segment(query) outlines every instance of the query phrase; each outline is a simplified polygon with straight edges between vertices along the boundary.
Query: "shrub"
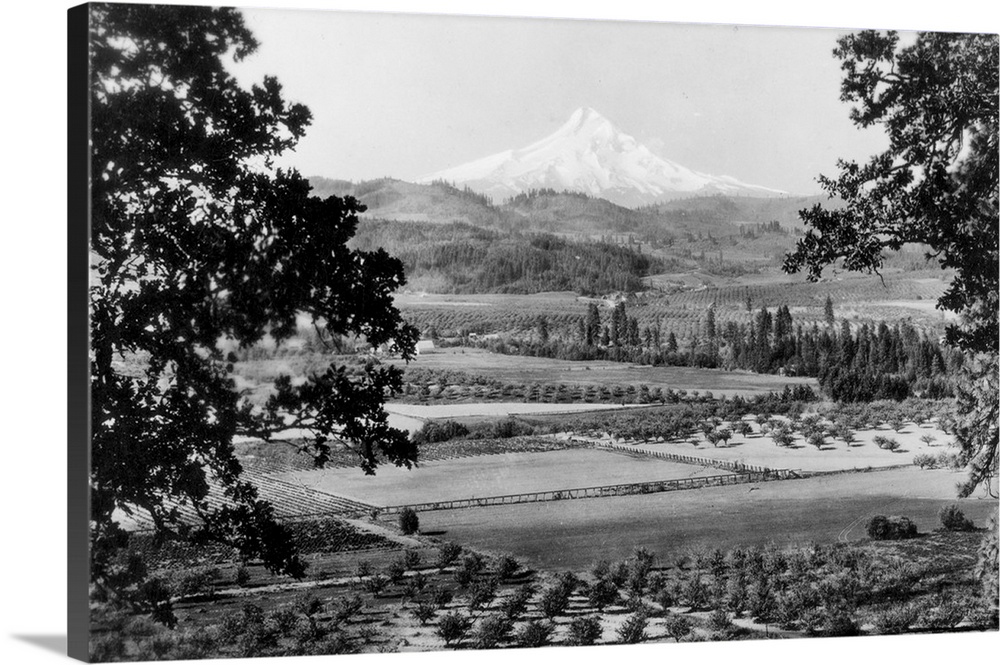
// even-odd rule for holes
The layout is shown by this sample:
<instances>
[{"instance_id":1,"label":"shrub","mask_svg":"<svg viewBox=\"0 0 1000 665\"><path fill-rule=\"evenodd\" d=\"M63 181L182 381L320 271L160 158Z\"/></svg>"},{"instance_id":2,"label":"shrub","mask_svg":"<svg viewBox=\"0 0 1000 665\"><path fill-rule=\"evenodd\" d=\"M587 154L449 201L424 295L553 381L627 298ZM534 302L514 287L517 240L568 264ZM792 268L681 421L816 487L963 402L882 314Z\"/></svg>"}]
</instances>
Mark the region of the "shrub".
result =
<instances>
[{"instance_id":1,"label":"shrub","mask_svg":"<svg viewBox=\"0 0 1000 665\"><path fill-rule=\"evenodd\" d=\"M461 566L462 568L467 570L476 575L485 569L485 563L482 555L477 552L469 551L462 557Z\"/></svg>"},{"instance_id":2,"label":"shrub","mask_svg":"<svg viewBox=\"0 0 1000 665\"><path fill-rule=\"evenodd\" d=\"M929 468L936 468L938 460L934 455L926 454L916 454L913 459L913 464L922 469Z\"/></svg>"},{"instance_id":3,"label":"shrub","mask_svg":"<svg viewBox=\"0 0 1000 665\"><path fill-rule=\"evenodd\" d=\"M403 555L404 566L409 570L415 570L421 561L421 556L419 552L415 550L406 550Z\"/></svg>"},{"instance_id":4,"label":"shrub","mask_svg":"<svg viewBox=\"0 0 1000 665\"><path fill-rule=\"evenodd\" d=\"M713 631L723 633L730 631L734 626L734 625L727 612L720 607L714 610L710 613L708 622L709 628Z\"/></svg>"},{"instance_id":5,"label":"shrub","mask_svg":"<svg viewBox=\"0 0 1000 665\"><path fill-rule=\"evenodd\" d=\"M534 428L530 425L512 418L508 418L503 420L498 421L493 425L492 438L510 438L518 436L526 436L534 433Z\"/></svg>"},{"instance_id":6,"label":"shrub","mask_svg":"<svg viewBox=\"0 0 1000 665\"><path fill-rule=\"evenodd\" d=\"M940 596L937 601L931 601L921 609L919 623L933 630L952 630L962 621L966 613L966 605L953 596Z\"/></svg>"},{"instance_id":7,"label":"shrub","mask_svg":"<svg viewBox=\"0 0 1000 665\"><path fill-rule=\"evenodd\" d=\"M180 635L174 636L173 642L174 649L169 658L181 660L196 660L216 657L217 643L215 631L200 629L199 630L187 631Z\"/></svg>"},{"instance_id":8,"label":"shrub","mask_svg":"<svg viewBox=\"0 0 1000 665\"><path fill-rule=\"evenodd\" d=\"M630 612L642 612L648 614L650 610L649 607L643 599L641 595L636 594L632 594L627 597L625 605L626 610Z\"/></svg>"},{"instance_id":9,"label":"shrub","mask_svg":"<svg viewBox=\"0 0 1000 665\"><path fill-rule=\"evenodd\" d=\"M506 639L510 634L513 628L513 622L505 616L496 614L484 618L479 624L475 633L475 647L481 649L487 649L494 648Z\"/></svg>"},{"instance_id":10,"label":"shrub","mask_svg":"<svg viewBox=\"0 0 1000 665\"><path fill-rule=\"evenodd\" d=\"M557 585L568 597L574 593L581 584L581 580L571 571L565 571L558 576Z\"/></svg>"},{"instance_id":11,"label":"shrub","mask_svg":"<svg viewBox=\"0 0 1000 665\"><path fill-rule=\"evenodd\" d=\"M427 622L436 616L437 608L433 603L426 601L420 601L412 611L412 615L420 621L421 625L426 625Z\"/></svg>"},{"instance_id":12,"label":"shrub","mask_svg":"<svg viewBox=\"0 0 1000 665\"><path fill-rule=\"evenodd\" d=\"M404 507L399 514L398 519L399 527L404 535L410 535L418 532L419 528L419 519L415 510L409 507Z\"/></svg>"},{"instance_id":13,"label":"shrub","mask_svg":"<svg viewBox=\"0 0 1000 665\"><path fill-rule=\"evenodd\" d=\"M300 618L297 612L291 608L282 608L274 610L268 614L266 620L269 625L278 633L285 636L289 635L299 624Z\"/></svg>"},{"instance_id":14,"label":"shrub","mask_svg":"<svg viewBox=\"0 0 1000 665\"><path fill-rule=\"evenodd\" d=\"M630 571L627 564L621 560L610 565L606 574L605 577L609 582L619 588L623 586L627 580Z\"/></svg>"},{"instance_id":15,"label":"shrub","mask_svg":"<svg viewBox=\"0 0 1000 665\"><path fill-rule=\"evenodd\" d=\"M937 458L939 467L952 469L953 470L960 470L965 467L959 455L942 451Z\"/></svg>"},{"instance_id":16,"label":"shrub","mask_svg":"<svg viewBox=\"0 0 1000 665\"><path fill-rule=\"evenodd\" d=\"M664 574L657 572L652 572L647 579L647 587L651 595L655 596L667 586L667 579Z\"/></svg>"},{"instance_id":17,"label":"shrub","mask_svg":"<svg viewBox=\"0 0 1000 665\"><path fill-rule=\"evenodd\" d=\"M667 609L675 604L676 600L674 595L669 588L662 588L656 594L654 599L661 607L666 614Z\"/></svg>"},{"instance_id":18,"label":"shrub","mask_svg":"<svg viewBox=\"0 0 1000 665\"><path fill-rule=\"evenodd\" d=\"M900 448L900 444L896 439L879 435L873 438L873 442L880 448L885 450L894 451Z\"/></svg>"},{"instance_id":19,"label":"shrub","mask_svg":"<svg viewBox=\"0 0 1000 665\"><path fill-rule=\"evenodd\" d=\"M825 445L825 436L823 432L816 432L809 435L807 442L815 447L819 450Z\"/></svg>"},{"instance_id":20,"label":"shrub","mask_svg":"<svg viewBox=\"0 0 1000 665\"><path fill-rule=\"evenodd\" d=\"M600 579L588 587L587 594L588 599L592 606L600 610L609 605L615 604L619 599L618 588L606 579Z\"/></svg>"},{"instance_id":21,"label":"shrub","mask_svg":"<svg viewBox=\"0 0 1000 665\"><path fill-rule=\"evenodd\" d=\"M374 596L378 596L388 585L389 579L381 574L377 573L365 579L362 584L364 589L369 592Z\"/></svg>"},{"instance_id":22,"label":"shrub","mask_svg":"<svg viewBox=\"0 0 1000 665\"><path fill-rule=\"evenodd\" d=\"M432 601L435 606L439 608L445 608L453 599L453 593L447 588L442 587L435 590L432 596Z\"/></svg>"},{"instance_id":23,"label":"shrub","mask_svg":"<svg viewBox=\"0 0 1000 665\"><path fill-rule=\"evenodd\" d=\"M515 639L519 647L533 648L545 646L549 644L554 630L554 625L548 622L537 620L531 620L524 624L518 632Z\"/></svg>"},{"instance_id":24,"label":"shrub","mask_svg":"<svg viewBox=\"0 0 1000 665\"><path fill-rule=\"evenodd\" d=\"M406 566L401 557L391 562L390 563L386 570L386 574L390 583L397 585L404 580L406 573Z\"/></svg>"},{"instance_id":25,"label":"shrub","mask_svg":"<svg viewBox=\"0 0 1000 665\"><path fill-rule=\"evenodd\" d=\"M493 573L501 580L506 580L514 576L519 568L519 563L512 555L502 555L494 561L492 569Z\"/></svg>"},{"instance_id":26,"label":"shrub","mask_svg":"<svg viewBox=\"0 0 1000 665\"><path fill-rule=\"evenodd\" d=\"M949 531L970 531L975 529L973 522L964 516L963 512L959 509L957 505L953 504L941 509L939 516L942 526Z\"/></svg>"},{"instance_id":27,"label":"shrub","mask_svg":"<svg viewBox=\"0 0 1000 665\"><path fill-rule=\"evenodd\" d=\"M563 586L552 586L544 589L539 602L540 609L544 616L548 618L552 618L565 612L568 607L569 599L569 594Z\"/></svg>"},{"instance_id":28,"label":"shrub","mask_svg":"<svg viewBox=\"0 0 1000 665\"><path fill-rule=\"evenodd\" d=\"M279 634L276 624L266 621L263 609L256 605L246 605L241 614L231 615L224 620L222 628L222 634L228 637L228 641L235 643L238 654L242 657L249 657L258 656L277 645Z\"/></svg>"},{"instance_id":29,"label":"shrub","mask_svg":"<svg viewBox=\"0 0 1000 665\"><path fill-rule=\"evenodd\" d=\"M470 618L456 612L450 612L440 618L436 631L437 635L445 641L446 646L450 646L454 642L460 642L468 632L472 623Z\"/></svg>"},{"instance_id":30,"label":"shrub","mask_svg":"<svg viewBox=\"0 0 1000 665\"><path fill-rule=\"evenodd\" d=\"M464 589L470 585L476 574L466 567L458 567L454 572L453 576L456 583L463 589Z\"/></svg>"},{"instance_id":31,"label":"shrub","mask_svg":"<svg viewBox=\"0 0 1000 665\"><path fill-rule=\"evenodd\" d=\"M431 420L425 423L421 429L414 433L411 437L412 441L418 444L433 443L446 441L469 434L469 429L462 424L451 420L447 420L440 422Z\"/></svg>"},{"instance_id":32,"label":"shrub","mask_svg":"<svg viewBox=\"0 0 1000 665\"><path fill-rule=\"evenodd\" d=\"M246 567L241 565L237 567L234 580L237 585L241 587L245 587L249 583L250 579L250 572Z\"/></svg>"},{"instance_id":33,"label":"shrub","mask_svg":"<svg viewBox=\"0 0 1000 665\"><path fill-rule=\"evenodd\" d=\"M93 662L102 662L120 660L124 657L126 648L125 639L121 634L114 633L101 636L90 641L89 645L90 657Z\"/></svg>"},{"instance_id":34,"label":"shrub","mask_svg":"<svg viewBox=\"0 0 1000 665\"><path fill-rule=\"evenodd\" d=\"M348 622L350 618L359 613L362 609L364 605L361 595L356 594L348 596L342 596L338 598L333 614L335 623L338 624Z\"/></svg>"},{"instance_id":35,"label":"shrub","mask_svg":"<svg viewBox=\"0 0 1000 665\"><path fill-rule=\"evenodd\" d=\"M471 588L469 596L468 605L470 611L477 611L490 605L496 597L498 583L496 578L489 578L476 581Z\"/></svg>"},{"instance_id":36,"label":"shrub","mask_svg":"<svg viewBox=\"0 0 1000 665\"><path fill-rule=\"evenodd\" d=\"M860 632L859 628L852 614L845 610L839 610L831 613L827 616L824 626L824 635L832 637L845 637L858 635Z\"/></svg>"},{"instance_id":37,"label":"shrub","mask_svg":"<svg viewBox=\"0 0 1000 665\"><path fill-rule=\"evenodd\" d=\"M442 570L455 562L462 553L462 549L460 545L446 541L440 548L437 561L437 567Z\"/></svg>"},{"instance_id":38,"label":"shrub","mask_svg":"<svg viewBox=\"0 0 1000 665\"><path fill-rule=\"evenodd\" d=\"M617 633L620 643L625 644L632 644L640 642L646 638L645 629L648 623L648 619L645 613L640 611L629 616L617 629Z\"/></svg>"},{"instance_id":39,"label":"shrub","mask_svg":"<svg viewBox=\"0 0 1000 665\"><path fill-rule=\"evenodd\" d=\"M869 520L866 527L867 533L870 538L874 540L893 540L910 538L917 536L917 530L916 526L909 518L902 516L892 516L876 515Z\"/></svg>"},{"instance_id":40,"label":"shrub","mask_svg":"<svg viewBox=\"0 0 1000 665\"><path fill-rule=\"evenodd\" d=\"M977 601L967 608L964 619L969 625L978 630L982 630L989 629L996 630L1000 621L1000 617L995 606L991 606L986 602L981 599L977 599Z\"/></svg>"},{"instance_id":41,"label":"shrub","mask_svg":"<svg viewBox=\"0 0 1000 665\"><path fill-rule=\"evenodd\" d=\"M594 644L603 635L603 629L599 617L595 616L577 617L573 619L569 626L569 631L566 643L571 646L584 646Z\"/></svg>"},{"instance_id":42,"label":"shrub","mask_svg":"<svg viewBox=\"0 0 1000 665\"><path fill-rule=\"evenodd\" d=\"M324 603L310 593L308 593L295 602L295 610L307 617L311 617L324 611Z\"/></svg>"},{"instance_id":43,"label":"shrub","mask_svg":"<svg viewBox=\"0 0 1000 665\"><path fill-rule=\"evenodd\" d=\"M527 609L527 604L534 592L534 588L530 585L524 585L519 587L511 594L503 598L499 606L499 610L508 618L513 621L520 619Z\"/></svg>"},{"instance_id":44,"label":"shrub","mask_svg":"<svg viewBox=\"0 0 1000 665\"><path fill-rule=\"evenodd\" d=\"M899 634L905 632L917 621L918 613L917 607L911 603L901 605L893 605L882 608L873 612L870 619L876 633L885 635L892 634Z\"/></svg>"},{"instance_id":45,"label":"shrub","mask_svg":"<svg viewBox=\"0 0 1000 665\"><path fill-rule=\"evenodd\" d=\"M688 605L694 608L700 608L705 606L709 598L709 591L700 574L696 572L692 572L683 588L683 594L686 599Z\"/></svg>"},{"instance_id":46,"label":"shrub","mask_svg":"<svg viewBox=\"0 0 1000 665\"><path fill-rule=\"evenodd\" d=\"M215 582L222 576L218 568L211 568L206 570L188 573L183 576L178 583L177 588L178 594L182 596L197 596L204 595L210 597L214 595L215 589Z\"/></svg>"},{"instance_id":47,"label":"shrub","mask_svg":"<svg viewBox=\"0 0 1000 665\"><path fill-rule=\"evenodd\" d=\"M591 569L591 573L595 578L599 580L607 576L610 569L610 563L605 559L601 559L596 562Z\"/></svg>"},{"instance_id":48,"label":"shrub","mask_svg":"<svg viewBox=\"0 0 1000 665\"><path fill-rule=\"evenodd\" d=\"M680 615L671 614L666 617L664 624L667 634L678 642L692 632L692 626L690 620L686 617Z\"/></svg>"}]
</instances>

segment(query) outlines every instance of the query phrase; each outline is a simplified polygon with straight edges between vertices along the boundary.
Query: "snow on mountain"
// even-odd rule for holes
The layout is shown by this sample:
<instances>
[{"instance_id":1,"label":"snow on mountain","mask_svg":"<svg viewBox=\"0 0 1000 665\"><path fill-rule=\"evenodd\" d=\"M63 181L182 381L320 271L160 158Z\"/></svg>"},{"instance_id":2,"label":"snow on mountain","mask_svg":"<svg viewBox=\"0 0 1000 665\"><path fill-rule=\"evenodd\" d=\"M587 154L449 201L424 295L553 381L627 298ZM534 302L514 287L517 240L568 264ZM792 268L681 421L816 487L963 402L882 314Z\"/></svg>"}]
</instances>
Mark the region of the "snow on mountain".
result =
<instances>
[{"instance_id":1,"label":"snow on mountain","mask_svg":"<svg viewBox=\"0 0 1000 665\"><path fill-rule=\"evenodd\" d=\"M521 149L506 151L448 169L423 176L416 181L422 183L443 180L468 187L499 200L533 189L548 188L581 192L627 206L635 206L690 195L720 194L765 197L783 196L787 192L744 183L729 176L715 176L694 171L672 161L661 158L592 109L584 107L576 110L562 127L549 136Z\"/></svg>"}]
</instances>

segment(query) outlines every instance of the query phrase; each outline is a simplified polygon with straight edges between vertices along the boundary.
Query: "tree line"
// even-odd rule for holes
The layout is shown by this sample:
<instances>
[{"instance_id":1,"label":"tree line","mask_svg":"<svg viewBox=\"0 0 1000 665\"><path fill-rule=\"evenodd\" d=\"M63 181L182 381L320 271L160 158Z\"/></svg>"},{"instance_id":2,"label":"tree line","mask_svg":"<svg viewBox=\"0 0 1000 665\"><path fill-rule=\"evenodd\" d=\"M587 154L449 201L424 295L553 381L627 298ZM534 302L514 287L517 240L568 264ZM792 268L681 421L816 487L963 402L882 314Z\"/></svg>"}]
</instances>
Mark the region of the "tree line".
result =
<instances>
[{"instance_id":1,"label":"tree line","mask_svg":"<svg viewBox=\"0 0 1000 665\"><path fill-rule=\"evenodd\" d=\"M430 276L445 280L443 290L453 293L533 293L547 291L574 291L585 294L643 290L643 277L664 269L658 259L609 243L570 240L549 234L505 234L460 223L436 225L378 220L361 224L353 244L360 249L371 250L382 248L402 261L410 281Z\"/></svg>"},{"instance_id":2,"label":"tree line","mask_svg":"<svg viewBox=\"0 0 1000 665\"><path fill-rule=\"evenodd\" d=\"M714 305L708 309L698 333L681 342L672 331L664 331L660 321L641 326L622 300L604 318L598 305L592 302L572 330L553 335L546 316L539 316L535 330L527 336L475 340L476 345L499 353L548 357L569 360L606 360L644 364L751 370L760 373L816 377L826 393L838 401L902 400L912 395L936 398L952 396L951 374L962 365L962 355L920 332L909 322L852 325L843 319L837 326L829 301L825 323L797 324L786 304L773 311L761 307L747 324L729 320L723 325L717 324Z\"/></svg>"}]
</instances>

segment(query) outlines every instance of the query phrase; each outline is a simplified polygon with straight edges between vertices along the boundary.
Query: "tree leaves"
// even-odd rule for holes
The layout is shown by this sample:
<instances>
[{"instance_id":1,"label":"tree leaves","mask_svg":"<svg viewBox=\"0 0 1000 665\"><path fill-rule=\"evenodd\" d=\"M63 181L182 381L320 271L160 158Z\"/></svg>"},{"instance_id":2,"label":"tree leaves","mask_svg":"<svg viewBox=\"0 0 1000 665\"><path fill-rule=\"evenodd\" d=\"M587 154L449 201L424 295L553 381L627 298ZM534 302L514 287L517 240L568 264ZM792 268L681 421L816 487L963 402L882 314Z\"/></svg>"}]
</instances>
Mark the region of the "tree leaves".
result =
<instances>
[{"instance_id":1,"label":"tree leaves","mask_svg":"<svg viewBox=\"0 0 1000 665\"><path fill-rule=\"evenodd\" d=\"M858 126L883 125L891 146L864 165L841 161L838 178L819 177L824 190L847 203L843 209L831 210L818 205L799 214L810 228L783 266L790 273L805 268L810 279L819 279L824 267L840 260L845 270L879 272L885 251L897 250L905 243L925 243L943 267L956 269L955 278L938 305L945 309L973 314L973 319L949 329L948 341L970 351L996 351L998 268L997 204L998 48L997 35L921 33L913 45L897 50L896 34L867 31L841 38L834 54L843 61L842 100L855 103L851 117Z\"/></svg>"},{"instance_id":2,"label":"tree leaves","mask_svg":"<svg viewBox=\"0 0 1000 665\"><path fill-rule=\"evenodd\" d=\"M409 467L417 453L404 433L388 427L382 405L385 397L400 389L400 370L372 364L358 381L332 367L300 385L280 381L276 395L263 409L238 395L232 378L234 357L218 344L221 339L245 349L267 338L279 345L294 334L303 315L334 335L361 336L406 358L412 357L417 335L392 305L392 292L404 283L402 264L382 251L362 252L347 248L363 207L351 198L313 198L308 182L296 172L270 169L271 158L294 146L312 117L304 106L285 102L278 81L270 77L247 91L226 71L226 58L248 56L257 46L237 10L223 8L95 4L91 11L92 262L95 269L91 287L92 515L94 581L112 593L130 595L109 572L111 556L126 540L115 523L117 511L145 510L162 537L225 542L274 570L301 577L305 567L271 509L241 477L231 440L240 431L264 436L297 423L312 432L307 449L322 465L334 440L351 447L369 474L384 460ZM193 528L182 515L196 514L201 525Z\"/></svg>"},{"instance_id":3,"label":"tree leaves","mask_svg":"<svg viewBox=\"0 0 1000 665\"><path fill-rule=\"evenodd\" d=\"M915 43L899 50L897 34L866 31L842 38L834 52L844 71L841 100L855 104L850 116L858 126L882 125L891 146L864 165L840 161L838 178L820 177L820 183L830 196L842 198L846 206L834 211L818 206L799 213L810 228L783 264L788 273L806 269L810 280L820 278L823 268L840 260L845 269L878 273L886 251L898 249L905 243L924 243L943 268L954 269L954 278L937 306L961 314L960 323L948 326L945 341L971 355L959 393L959 417L955 433L971 469L970 480L959 488L963 497L979 486L988 487L997 472L997 361L1000 300L1000 241L998 237L998 158L1000 42L996 34L919 33Z\"/></svg>"}]
</instances>

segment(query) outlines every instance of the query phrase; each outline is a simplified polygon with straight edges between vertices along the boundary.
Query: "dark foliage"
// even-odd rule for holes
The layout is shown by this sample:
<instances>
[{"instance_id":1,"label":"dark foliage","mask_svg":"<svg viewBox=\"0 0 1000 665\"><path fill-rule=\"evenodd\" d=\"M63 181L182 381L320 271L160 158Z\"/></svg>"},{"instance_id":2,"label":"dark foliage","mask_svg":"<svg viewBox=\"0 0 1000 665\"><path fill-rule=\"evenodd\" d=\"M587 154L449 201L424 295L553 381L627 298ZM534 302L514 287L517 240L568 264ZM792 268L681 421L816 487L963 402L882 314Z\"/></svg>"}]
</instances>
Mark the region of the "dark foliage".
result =
<instances>
[{"instance_id":1,"label":"dark foliage","mask_svg":"<svg viewBox=\"0 0 1000 665\"><path fill-rule=\"evenodd\" d=\"M400 512L398 517L399 527L403 534L407 535L416 534L419 530L419 518L415 510L409 507L404 507Z\"/></svg>"},{"instance_id":2,"label":"dark foliage","mask_svg":"<svg viewBox=\"0 0 1000 665\"><path fill-rule=\"evenodd\" d=\"M825 266L840 259L847 270L878 271L887 251L897 250L906 243L925 243L943 267L956 269L956 277L940 301L942 308L969 315L962 324L949 328L949 342L967 350L996 352L1000 287L998 249L998 37L990 34L920 33L913 45L900 48L896 32L864 31L841 38L835 51L844 72L840 99L854 103L850 117L858 127L883 126L889 139L889 148L863 165L841 160L838 178L820 177L820 182L830 195L846 201L846 206L832 210L818 205L801 213L810 228L784 265L792 272L804 268L817 280Z\"/></svg>"},{"instance_id":3,"label":"dark foliage","mask_svg":"<svg viewBox=\"0 0 1000 665\"><path fill-rule=\"evenodd\" d=\"M942 527L950 531L968 531L976 529L973 522L967 518L957 505L952 504L941 509L939 516Z\"/></svg>"},{"instance_id":4,"label":"dark foliage","mask_svg":"<svg viewBox=\"0 0 1000 665\"><path fill-rule=\"evenodd\" d=\"M516 233L504 234L463 224L437 225L391 221L366 221L360 228L354 244L363 249L384 249L401 259L410 280L432 277L444 279L442 291L457 293L535 293L545 291L575 291L585 294L643 290L642 277L658 272L662 266L652 257L609 243L573 241L549 234L524 235Z\"/></svg>"},{"instance_id":5,"label":"dark foliage","mask_svg":"<svg viewBox=\"0 0 1000 665\"><path fill-rule=\"evenodd\" d=\"M265 164L297 143L311 119L305 106L286 103L274 77L245 90L227 72L225 60L249 56L258 46L237 11L226 8L97 4L91 6L91 250L94 277L90 290L92 447L91 466L92 581L106 596L170 619L162 599L143 591L143 569L114 566L114 555L128 541L113 514L140 510L150 514L159 537L226 543L273 571L301 577L305 567L285 530L251 484L243 480L231 441L238 432L265 437L289 426L310 431L309 450L321 466L334 442L348 442L369 474L381 460L409 467L417 455L404 432L389 427L382 406L385 396L400 389L400 369L369 362L361 379L349 380L343 368L332 365L299 385L283 377L265 408L256 407L236 390L232 375L234 357L217 344L223 338L234 348L249 347L268 336L279 344L296 331L296 318L303 313L335 335L364 335L373 345L387 344L409 357L417 336L392 305L392 292L404 283L402 264L384 252L354 252L345 245L356 230L359 205L352 199L310 197L310 185L295 171L261 171L250 163ZM200 519L195 527L181 522L179 504L195 510ZM140 358L140 372L124 372L119 358ZM213 486L227 501L209 500Z\"/></svg>"},{"instance_id":6,"label":"dark foliage","mask_svg":"<svg viewBox=\"0 0 1000 665\"><path fill-rule=\"evenodd\" d=\"M858 127L882 126L889 140L889 147L865 164L841 161L838 178L820 177L820 183L832 197L839 197L845 205L835 210L818 205L800 214L810 228L784 263L787 271L807 270L810 279L819 279L824 267L839 261L847 270L879 272L887 254L913 242L925 245L943 268L954 269L954 277L937 305L962 316L958 323L947 326L947 342L971 356L958 389L959 418L954 433L972 472L959 492L966 497L978 487L989 489L998 468L998 414L1000 401L997 361L1000 308L1000 226L997 221L1000 192L1000 93L1000 38L995 34L921 32L914 43L900 48L897 32L868 31L842 36L833 54L842 62L841 100L855 104L850 117Z\"/></svg>"},{"instance_id":7,"label":"dark foliage","mask_svg":"<svg viewBox=\"0 0 1000 665\"><path fill-rule=\"evenodd\" d=\"M555 628L554 624L548 621L530 620L521 627L516 636L516 642L519 647L533 648L542 647L547 645L551 642L551 638Z\"/></svg>"},{"instance_id":8,"label":"dark foliage","mask_svg":"<svg viewBox=\"0 0 1000 665\"><path fill-rule=\"evenodd\" d=\"M620 643L627 644L632 644L640 642L646 638L645 629L648 623L648 618L644 611L639 611L630 615L619 627L616 632Z\"/></svg>"},{"instance_id":9,"label":"dark foliage","mask_svg":"<svg viewBox=\"0 0 1000 665\"><path fill-rule=\"evenodd\" d=\"M569 626L569 630L566 643L572 646L582 646L591 645L601 638L603 630L599 617L595 616L589 616L587 617L577 617L572 620Z\"/></svg>"},{"instance_id":10,"label":"dark foliage","mask_svg":"<svg viewBox=\"0 0 1000 665\"><path fill-rule=\"evenodd\" d=\"M751 324L731 322L709 342L694 341L688 349L671 348L669 335L662 343L660 331L649 328L642 334L637 320L629 314L624 300L614 308L611 320L603 328L608 340L596 331L602 326L591 310L578 321L576 334L550 335L544 344L536 337L469 340L469 344L503 354L548 357L570 360L607 360L654 365L740 368L765 373L818 377L824 390L837 401L860 402L882 399L902 400L912 395L943 397L954 395L950 370L963 360L906 321L891 326L883 322L873 327L866 323L857 328L796 324L788 306L781 306L773 313L765 308L756 313ZM644 402L657 401L647 390ZM793 390L812 390L804 385Z\"/></svg>"},{"instance_id":11,"label":"dark foliage","mask_svg":"<svg viewBox=\"0 0 1000 665\"><path fill-rule=\"evenodd\" d=\"M908 518L903 516L892 516L876 515L867 522L866 529L868 536L874 540L895 540L915 537L917 533L916 525Z\"/></svg>"},{"instance_id":12,"label":"dark foliage","mask_svg":"<svg viewBox=\"0 0 1000 665\"><path fill-rule=\"evenodd\" d=\"M449 646L462 640L472 627L472 622L471 618L456 612L450 612L440 617L436 632L445 642L445 644Z\"/></svg>"}]
</instances>

